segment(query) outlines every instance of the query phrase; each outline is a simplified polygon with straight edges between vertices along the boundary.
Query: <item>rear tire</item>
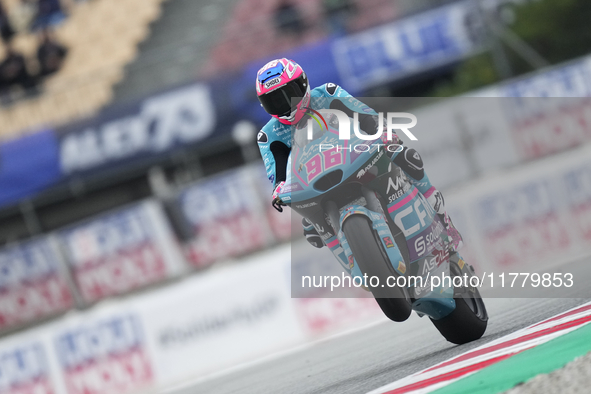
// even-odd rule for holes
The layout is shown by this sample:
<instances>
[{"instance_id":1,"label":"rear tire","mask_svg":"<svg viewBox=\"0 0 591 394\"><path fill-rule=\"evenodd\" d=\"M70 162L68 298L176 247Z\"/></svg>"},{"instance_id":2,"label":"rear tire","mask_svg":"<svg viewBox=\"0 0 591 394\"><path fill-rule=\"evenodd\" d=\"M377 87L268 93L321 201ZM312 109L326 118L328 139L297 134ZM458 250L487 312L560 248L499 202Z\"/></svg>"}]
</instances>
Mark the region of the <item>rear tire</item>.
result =
<instances>
[{"instance_id":1,"label":"rear tire","mask_svg":"<svg viewBox=\"0 0 591 394\"><path fill-rule=\"evenodd\" d=\"M442 319L436 320L431 319L434 325L447 340L455 344L464 344L481 338L487 328L488 316L484 303L479 293L478 288L474 288L472 292L466 288L461 288L455 290L454 299L456 303L456 307L452 313ZM454 263L450 261L450 270L452 277L461 275L461 269Z\"/></svg>"},{"instance_id":2,"label":"rear tire","mask_svg":"<svg viewBox=\"0 0 591 394\"><path fill-rule=\"evenodd\" d=\"M389 259L377 234L372 227L368 219L361 215L353 215L347 219L343 225L343 230L353 254L362 273L367 275L368 278L375 276L379 278L381 284L385 284L389 276L399 276L390 263ZM406 290L398 287L383 287L370 288L370 289L382 311L388 318L394 321L401 322L407 320L412 311Z\"/></svg>"}]
</instances>

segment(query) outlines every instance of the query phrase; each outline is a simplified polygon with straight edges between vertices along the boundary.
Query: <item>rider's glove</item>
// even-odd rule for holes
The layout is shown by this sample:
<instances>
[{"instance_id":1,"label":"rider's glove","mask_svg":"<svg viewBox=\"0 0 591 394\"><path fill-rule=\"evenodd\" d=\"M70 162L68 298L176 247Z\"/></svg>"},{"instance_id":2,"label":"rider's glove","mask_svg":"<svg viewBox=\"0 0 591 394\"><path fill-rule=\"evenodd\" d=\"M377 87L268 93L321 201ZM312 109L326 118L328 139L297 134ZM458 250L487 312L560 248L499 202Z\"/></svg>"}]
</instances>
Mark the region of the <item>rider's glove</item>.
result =
<instances>
[{"instance_id":1,"label":"rider's glove","mask_svg":"<svg viewBox=\"0 0 591 394\"><path fill-rule=\"evenodd\" d=\"M283 189L285 185L285 181L280 181L282 182L278 183L273 192L272 197L272 204L274 208L281 212L283 211L282 206L286 204L283 202L279 196L279 194L281 194Z\"/></svg>"},{"instance_id":2,"label":"rider's glove","mask_svg":"<svg viewBox=\"0 0 591 394\"><path fill-rule=\"evenodd\" d=\"M278 183L274 190L272 195L273 201L281 201L279 197L279 194L281 194L283 189L285 185L285 181L280 181L282 182Z\"/></svg>"},{"instance_id":3,"label":"rider's glove","mask_svg":"<svg viewBox=\"0 0 591 394\"><path fill-rule=\"evenodd\" d=\"M401 151L401 146L403 145L403 141L399 138L397 134L392 133L392 138L393 139L389 140L387 134L387 127L385 124L383 127L382 134L380 138L382 143L386 146L395 146L392 148L386 148L387 155L392 158L395 153Z\"/></svg>"}]
</instances>

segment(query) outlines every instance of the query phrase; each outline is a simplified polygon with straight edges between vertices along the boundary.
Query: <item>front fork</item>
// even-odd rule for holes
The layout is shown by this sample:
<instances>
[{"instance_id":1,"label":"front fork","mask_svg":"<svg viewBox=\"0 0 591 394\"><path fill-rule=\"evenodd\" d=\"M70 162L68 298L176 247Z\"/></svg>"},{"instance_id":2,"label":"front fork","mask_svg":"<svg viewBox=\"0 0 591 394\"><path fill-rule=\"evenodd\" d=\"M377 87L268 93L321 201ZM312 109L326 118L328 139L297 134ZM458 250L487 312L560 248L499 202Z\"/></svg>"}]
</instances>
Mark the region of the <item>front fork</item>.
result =
<instances>
[{"instance_id":1,"label":"front fork","mask_svg":"<svg viewBox=\"0 0 591 394\"><path fill-rule=\"evenodd\" d=\"M449 276L449 264L441 264L432 271L427 274L422 282L430 285L421 287L414 286L409 274L411 270L401 255L380 204L373 191L363 188L363 195L366 200L366 206L355 204L349 204L340 211L334 202L327 203L325 207L336 236L328 240L327 244L329 248L342 265L354 278L358 278L363 283L363 275L353 255L342 229L344 223L351 215L362 215L367 218L376 232L393 268L400 276L404 276L411 286L407 286L413 301L412 307L420 316L427 315L436 320L443 318L455 309L455 302L453 298L453 284L448 287L449 281L441 286L437 286L432 289L428 277L432 275ZM412 271L417 272L417 276L424 277L418 269L422 270L427 261L419 261L412 264L419 264Z\"/></svg>"},{"instance_id":2,"label":"front fork","mask_svg":"<svg viewBox=\"0 0 591 394\"><path fill-rule=\"evenodd\" d=\"M331 201L326 204L325 209L328 215L335 234L338 234L332 239L328 240L327 245L331 251L343 266L354 278L357 277L363 279L363 275L353 255L343 231L342 230L345 220L352 215L363 215L369 220L374 230L378 233L380 240L392 266L399 275L405 275L407 270L407 266L397 247L393 236L382 212L381 205L373 192L363 187L362 194L366 201L366 206L351 203L343 208L340 212L336 204Z\"/></svg>"}]
</instances>

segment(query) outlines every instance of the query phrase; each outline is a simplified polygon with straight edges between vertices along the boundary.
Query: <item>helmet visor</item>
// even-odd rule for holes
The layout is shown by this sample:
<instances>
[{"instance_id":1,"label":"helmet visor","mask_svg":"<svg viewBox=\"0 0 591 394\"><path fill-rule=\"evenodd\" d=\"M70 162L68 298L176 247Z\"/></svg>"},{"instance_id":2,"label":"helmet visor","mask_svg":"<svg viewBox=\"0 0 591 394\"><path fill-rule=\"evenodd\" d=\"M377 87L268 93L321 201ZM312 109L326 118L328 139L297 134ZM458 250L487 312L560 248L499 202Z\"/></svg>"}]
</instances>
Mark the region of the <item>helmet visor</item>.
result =
<instances>
[{"instance_id":1,"label":"helmet visor","mask_svg":"<svg viewBox=\"0 0 591 394\"><path fill-rule=\"evenodd\" d=\"M292 109L291 99L298 98L297 102L301 101L306 91L306 84L302 75L300 77L287 83L279 88L258 97L260 102L267 113L278 116L288 116L296 106Z\"/></svg>"}]
</instances>

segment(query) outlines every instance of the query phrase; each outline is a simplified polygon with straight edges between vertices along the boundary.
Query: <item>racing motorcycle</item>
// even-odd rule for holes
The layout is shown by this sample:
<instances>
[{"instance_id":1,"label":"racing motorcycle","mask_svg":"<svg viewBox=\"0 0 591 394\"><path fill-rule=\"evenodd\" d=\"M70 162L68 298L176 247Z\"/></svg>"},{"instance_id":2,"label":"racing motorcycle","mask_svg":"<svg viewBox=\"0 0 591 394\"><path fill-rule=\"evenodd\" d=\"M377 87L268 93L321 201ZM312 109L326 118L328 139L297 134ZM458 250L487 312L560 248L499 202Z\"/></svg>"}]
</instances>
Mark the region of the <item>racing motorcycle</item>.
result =
<instances>
[{"instance_id":1,"label":"racing motorcycle","mask_svg":"<svg viewBox=\"0 0 591 394\"><path fill-rule=\"evenodd\" d=\"M379 138L372 141L362 140L352 133L350 139L343 142L332 122L324 128L313 126L313 132L309 132L311 121L305 127L294 128L292 148L288 163L286 187L280 195L281 203L276 208L281 211L285 204L312 223L327 246L347 273L373 295L384 314L393 321L400 322L407 320L413 309L421 317L426 315L445 338L454 344L463 344L480 338L485 333L488 317L484 303L474 282L465 279L476 276L473 267L465 262L457 252L450 251L448 238L442 221L422 194L412 184L401 169L390 160L389 147ZM465 280L459 286L454 277L461 277ZM434 277L450 279L434 281Z\"/></svg>"}]
</instances>

